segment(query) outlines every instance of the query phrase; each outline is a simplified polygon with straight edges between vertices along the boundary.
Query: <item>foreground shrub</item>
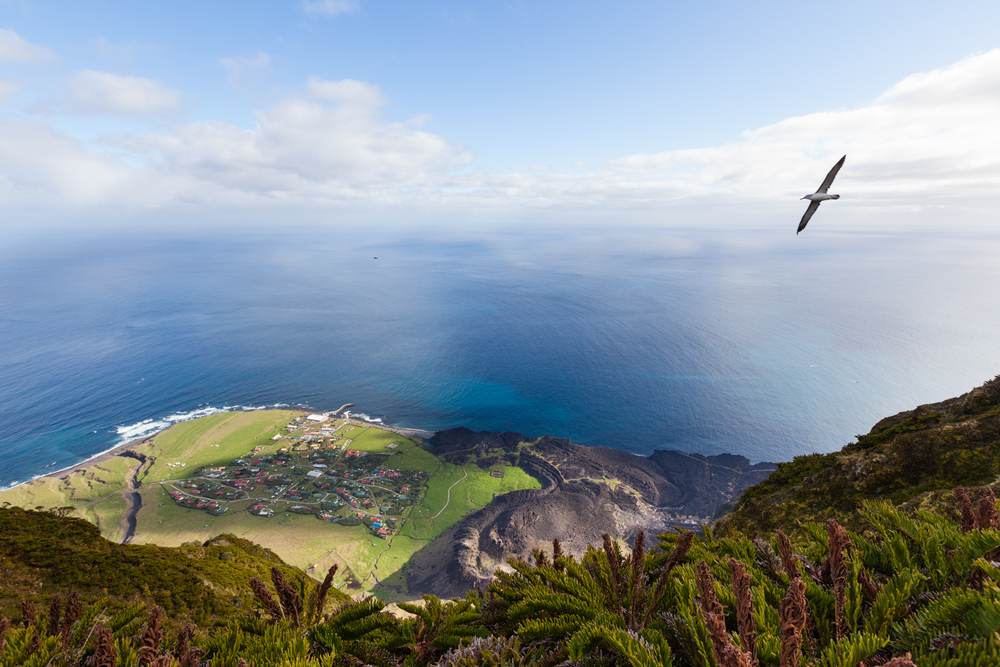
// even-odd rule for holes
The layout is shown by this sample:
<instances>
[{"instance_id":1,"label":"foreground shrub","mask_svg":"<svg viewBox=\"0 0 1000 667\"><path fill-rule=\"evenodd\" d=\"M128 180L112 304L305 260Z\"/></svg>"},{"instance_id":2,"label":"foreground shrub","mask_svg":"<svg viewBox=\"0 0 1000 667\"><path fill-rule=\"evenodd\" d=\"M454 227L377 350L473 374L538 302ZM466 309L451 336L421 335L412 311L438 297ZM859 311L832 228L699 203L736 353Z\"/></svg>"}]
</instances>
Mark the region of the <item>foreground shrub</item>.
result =
<instances>
[{"instance_id":1,"label":"foreground shrub","mask_svg":"<svg viewBox=\"0 0 1000 667\"><path fill-rule=\"evenodd\" d=\"M414 617L403 621L385 612L383 602L370 598L326 610L334 569L320 587L292 586L277 566L271 571L272 588L257 578L250 582L257 608L206 633L188 625L175 634L165 632L163 609L139 603L113 609L106 598L83 608L77 595L53 597L46 613L25 600L19 621L0 620L0 667L15 665L113 667L319 667L370 665L378 667L503 667L862 667L1000 666L1000 513L991 492L973 502L960 488L955 493L963 510L960 524L925 510L908 515L885 502L867 502L860 513L866 530L852 533L834 520L799 526L806 538L794 543L782 530L770 536L681 532L659 535L657 549L646 551L646 535L640 532L629 551L606 535L600 548L591 547L580 560L563 554L557 539L550 554L536 550L533 563L513 559L487 588L448 602L424 595L423 604L399 604Z\"/></svg>"}]
</instances>

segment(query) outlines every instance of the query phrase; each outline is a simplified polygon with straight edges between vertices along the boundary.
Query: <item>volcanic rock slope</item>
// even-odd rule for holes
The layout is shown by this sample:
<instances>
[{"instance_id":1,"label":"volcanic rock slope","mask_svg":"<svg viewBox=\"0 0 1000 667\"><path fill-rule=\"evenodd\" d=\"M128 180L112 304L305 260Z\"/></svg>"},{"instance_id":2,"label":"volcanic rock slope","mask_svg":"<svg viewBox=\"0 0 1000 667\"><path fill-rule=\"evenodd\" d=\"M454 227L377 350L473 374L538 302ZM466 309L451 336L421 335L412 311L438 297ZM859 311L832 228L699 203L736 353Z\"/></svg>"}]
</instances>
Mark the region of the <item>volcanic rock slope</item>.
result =
<instances>
[{"instance_id":1,"label":"volcanic rock slope","mask_svg":"<svg viewBox=\"0 0 1000 667\"><path fill-rule=\"evenodd\" d=\"M542 489L512 492L496 498L490 506L470 516L416 554L407 568L407 589L445 596L457 595L491 580L494 571L512 557L529 558L534 549L551 545L552 538L558 538L566 552L580 555L588 545L601 543L603 533L627 540L640 529L659 531L666 529L679 514L710 518L720 505L748 486L764 479L775 467L770 463L751 464L746 458L734 455L706 456L659 450L647 458L604 447L585 447L549 435L534 440L517 433L479 433L463 428L440 432L431 440L435 455L461 465L474 459L480 466L494 458L516 464L541 481Z\"/></svg>"}]
</instances>

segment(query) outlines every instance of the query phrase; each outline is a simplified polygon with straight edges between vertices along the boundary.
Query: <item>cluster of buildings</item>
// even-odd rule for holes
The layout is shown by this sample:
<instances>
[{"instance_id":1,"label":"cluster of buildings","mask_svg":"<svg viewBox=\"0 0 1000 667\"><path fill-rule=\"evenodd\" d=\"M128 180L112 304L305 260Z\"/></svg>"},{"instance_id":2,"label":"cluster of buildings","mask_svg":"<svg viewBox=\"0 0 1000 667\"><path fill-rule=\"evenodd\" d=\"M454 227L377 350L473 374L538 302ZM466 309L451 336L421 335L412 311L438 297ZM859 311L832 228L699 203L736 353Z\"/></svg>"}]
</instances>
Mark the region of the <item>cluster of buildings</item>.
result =
<instances>
[{"instance_id":1,"label":"cluster of buildings","mask_svg":"<svg viewBox=\"0 0 1000 667\"><path fill-rule=\"evenodd\" d=\"M228 509L227 501L252 500L246 511L256 516L269 517L281 512L316 516L320 520L347 525L366 525L374 535L386 538L396 531L400 516L408 506L419 504L427 475L424 471L404 471L387 468L389 455L348 448L350 441L335 443L337 429L323 424L326 419L322 414L295 419L271 440L289 440L289 446L280 448L272 454L263 452L279 443L255 447L250 454L232 460L229 465L202 468L192 478L174 484L171 496L178 505L220 514ZM398 448L398 443L390 443L389 450Z\"/></svg>"}]
</instances>

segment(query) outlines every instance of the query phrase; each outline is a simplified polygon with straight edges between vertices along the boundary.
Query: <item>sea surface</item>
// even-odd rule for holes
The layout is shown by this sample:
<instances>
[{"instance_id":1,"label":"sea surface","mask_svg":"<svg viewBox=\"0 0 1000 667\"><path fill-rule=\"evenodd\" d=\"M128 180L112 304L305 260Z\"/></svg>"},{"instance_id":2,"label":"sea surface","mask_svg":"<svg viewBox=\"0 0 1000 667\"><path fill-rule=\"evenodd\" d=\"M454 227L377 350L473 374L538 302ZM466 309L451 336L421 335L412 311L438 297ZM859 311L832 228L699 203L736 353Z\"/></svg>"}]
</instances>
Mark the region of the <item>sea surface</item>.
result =
<instances>
[{"instance_id":1,"label":"sea surface","mask_svg":"<svg viewBox=\"0 0 1000 667\"><path fill-rule=\"evenodd\" d=\"M754 461L781 461L801 454L837 450L886 415L963 393L1000 372L1000 235L936 232L879 234L742 230L607 227L382 229L335 224L294 230L138 231L42 233L0 237L0 487L68 466L183 419L222 410L299 404L326 411L352 401L368 417L403 426L435 430L462 425L477 430L514 430L532 436L547 434L646 455L657 449L742 454Z\"/></svg>"}]
</instances>

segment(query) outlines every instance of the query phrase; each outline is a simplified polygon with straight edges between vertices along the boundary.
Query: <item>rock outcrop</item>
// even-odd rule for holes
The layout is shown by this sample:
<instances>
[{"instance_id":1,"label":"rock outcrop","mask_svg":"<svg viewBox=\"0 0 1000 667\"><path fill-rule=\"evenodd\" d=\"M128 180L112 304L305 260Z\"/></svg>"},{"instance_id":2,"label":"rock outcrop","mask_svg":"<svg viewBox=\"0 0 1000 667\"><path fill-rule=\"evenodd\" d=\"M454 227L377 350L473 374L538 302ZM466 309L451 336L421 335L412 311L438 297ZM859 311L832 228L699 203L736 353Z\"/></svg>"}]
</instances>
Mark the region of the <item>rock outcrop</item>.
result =
<instances>
[{"instance_id":1,"label":"rock outcrop","mask_svg":"<svg viewBox=\"0 0 1000 667\"><path fill-rule=\"evenodd\" d=\"M641 529L657 532L686 521L689 528L698 528L697 520L679 518L693 516L707 521L718 507L746 487L765 478L775 466L767 463L753 465L742 456L727 455L713 456L690 455L674 451L658 451L647 458L604 447L587 447L547 435L534 440L517 433L478 433L463 428L440 432L431 441L436 455L461 465L473 459L480 465L501 460L516 464L543 483L541 489L513 492L497 497L491 505L468 517L416 554L408 567L407 588L449 597L488 583L497 567L502 567L509 558L529 558L536 548L551 550L551 540L558 537L566 553L580 554L591 544L600 544L604 532L628 539Z\"/></svg>"}]
</instances>

